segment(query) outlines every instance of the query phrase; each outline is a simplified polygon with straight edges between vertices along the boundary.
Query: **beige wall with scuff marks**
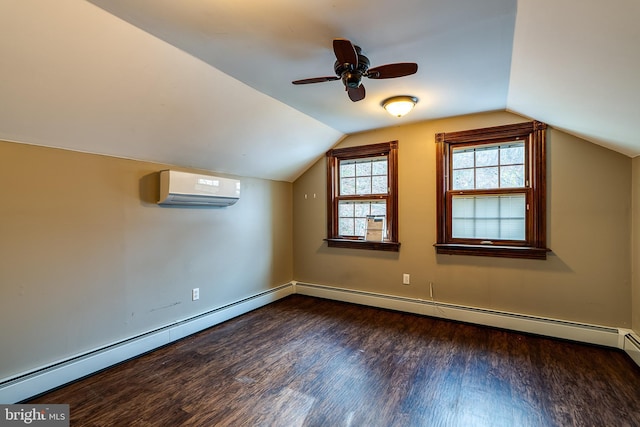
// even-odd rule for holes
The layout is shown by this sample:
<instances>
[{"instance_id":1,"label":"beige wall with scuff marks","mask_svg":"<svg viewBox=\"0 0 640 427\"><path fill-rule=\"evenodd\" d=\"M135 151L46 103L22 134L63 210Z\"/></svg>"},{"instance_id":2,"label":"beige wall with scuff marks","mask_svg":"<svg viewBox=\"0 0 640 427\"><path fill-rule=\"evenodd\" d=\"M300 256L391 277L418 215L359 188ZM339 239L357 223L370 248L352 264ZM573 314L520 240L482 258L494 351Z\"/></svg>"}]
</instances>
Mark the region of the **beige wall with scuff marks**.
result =
<instances>
[{"instance_id":1,"label":"beige wall with scuff marks","mask_svg":"<svg viewBox=\"0 0 640 427\"><path fill-rule=\"evenodd\" d=\"M164 165L6 142L0 142L0 178L2 197L0 204L0 341L0 380L158 328L288 282L292 276L292 184L241 177L242 195L236 204L226 208L167 208L157 206L158 171L169 167ZM191 302L191 288L200 287L200 300Z\"/></svg>"}]
</instances>

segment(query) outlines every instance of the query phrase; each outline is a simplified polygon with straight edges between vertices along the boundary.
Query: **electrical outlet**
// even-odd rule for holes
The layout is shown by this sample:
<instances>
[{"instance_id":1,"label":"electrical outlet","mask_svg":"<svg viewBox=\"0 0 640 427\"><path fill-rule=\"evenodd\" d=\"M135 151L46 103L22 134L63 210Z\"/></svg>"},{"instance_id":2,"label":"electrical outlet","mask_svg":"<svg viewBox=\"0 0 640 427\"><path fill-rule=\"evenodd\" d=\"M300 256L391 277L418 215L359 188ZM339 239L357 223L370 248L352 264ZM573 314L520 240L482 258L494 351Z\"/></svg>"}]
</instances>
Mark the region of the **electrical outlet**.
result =
<instances>
[{"instance_id":1,"label":"electrical outlet","mask_svg":"<svg viewBox=\"0 0 640 427\"><path fill-rule=\"evenodd\" d=\"M193 288L192 291L192 301L195 301L199 299L199 288Z\"/></svg>"},{"instance_id":2,"label":"electrical outlet","mask_svg":"<svg viewBox=\"0 0 640 427\"><path fill-rule=\"evenodd\" d=\"M410 283L410 274L405 274L407 273L403 274L403 284L405 285L409 285Z\"/></svg>"}]
</instances>

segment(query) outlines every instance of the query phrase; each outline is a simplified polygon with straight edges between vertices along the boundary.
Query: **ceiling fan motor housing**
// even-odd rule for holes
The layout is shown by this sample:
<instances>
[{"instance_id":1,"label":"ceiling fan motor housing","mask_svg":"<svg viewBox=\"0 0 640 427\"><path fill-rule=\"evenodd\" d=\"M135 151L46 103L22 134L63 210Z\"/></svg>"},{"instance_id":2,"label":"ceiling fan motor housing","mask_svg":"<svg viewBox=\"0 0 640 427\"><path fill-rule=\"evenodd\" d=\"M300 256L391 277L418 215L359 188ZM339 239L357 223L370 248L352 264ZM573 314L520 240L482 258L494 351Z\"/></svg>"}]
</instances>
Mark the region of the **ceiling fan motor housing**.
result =
<instances>
[{"instance_id":1,"label":"ceiling fan motor housing","mask_svg":"<svg viewBox=\"0 0 640 427\"><path fill-rule=\"evenodd\" d=\"M358 59L358 64L341 63L337 60L334 65L334 70L337 76L340 76L345 86L349 88L358 88L361 82L363 75L365 75L370 65L369 59L361 53L361 48L358 46L354 46Z\"/></svg>"}]
</instances>

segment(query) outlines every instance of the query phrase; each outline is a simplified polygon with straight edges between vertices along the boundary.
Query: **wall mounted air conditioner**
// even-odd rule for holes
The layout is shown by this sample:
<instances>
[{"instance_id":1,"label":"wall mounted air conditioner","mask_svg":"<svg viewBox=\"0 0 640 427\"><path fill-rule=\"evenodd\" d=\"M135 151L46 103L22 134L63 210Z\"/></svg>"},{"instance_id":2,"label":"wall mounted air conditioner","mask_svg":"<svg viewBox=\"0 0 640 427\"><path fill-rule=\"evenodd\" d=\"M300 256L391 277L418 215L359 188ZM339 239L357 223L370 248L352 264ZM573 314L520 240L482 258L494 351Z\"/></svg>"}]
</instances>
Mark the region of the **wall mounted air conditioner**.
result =
<instances>
[{"instance_id":1,"label":"wall mounted air conditioner","mask_svg":"<svg viewBox=\"0 0 640 427\"><path fill-rule=\"evenodd\" d=\"M238 180L213 176L195 174L170 170L164 170L160 172L160 195L158 204L163 205L200 206L225 207L235 204L239 200L240 194L240 181Z\"/></svg>"}]
</instances>

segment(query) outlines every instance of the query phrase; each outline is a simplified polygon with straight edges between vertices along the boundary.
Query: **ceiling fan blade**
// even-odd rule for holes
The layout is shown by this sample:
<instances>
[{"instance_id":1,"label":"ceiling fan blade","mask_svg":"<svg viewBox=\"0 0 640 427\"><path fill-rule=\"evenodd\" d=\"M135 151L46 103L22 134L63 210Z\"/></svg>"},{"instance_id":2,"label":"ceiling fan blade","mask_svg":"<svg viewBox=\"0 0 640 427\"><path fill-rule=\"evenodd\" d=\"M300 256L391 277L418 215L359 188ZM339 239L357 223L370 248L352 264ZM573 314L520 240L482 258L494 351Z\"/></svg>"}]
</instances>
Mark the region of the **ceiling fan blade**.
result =
<instances>
[{"instance_id":1,"label":"ceiling fan blade","mask_svg":"<svg viewBox=\"0 0 640 427\"><path fill-rule=\"evenodd\" d=\"M327 77L322 77L310 78L293 81L292 84L298 85L305 84L317 83L329 81L339 80L341 78L337 76L329 76Z\"/></svg>"},{"instance_id":2,"label":"ceiling fan blade","mask_svg":"<svg viewBox=\"0 0 640 427\"><path fill-rule=\"evenodd\" d=\"M401 77L413 74L417 72L418 66L416 63L397 63L393 64L389 64L376 67L369 69L367 73L367 77L374 79L385 79L392 78Z\"/></svg>"},{"instance_id":3,"label":"ceiling fan blade","mask_svg":"<svg viewBox=\"0 0 640 427\"><path fill-rule=\"evenodd\" d=\"M333 46L334 52L338 62L341 64L352 64L354 69L357 68L358 62L358 56L354 46L349 40L340 38L333 39Z\"/></svg>"},{"instance_id":4,"label":"ceiling fan blade","mask_svg":"<svg viewBox=\"0 0 640 427\"><path fill-rule=\"evenodd\" d=\"M357 88L347 88L348 95L350 99L354 102L360 101L360 100L364 99L366 94L364 86L362 84Z\"/></svg>"}]
</instances>

